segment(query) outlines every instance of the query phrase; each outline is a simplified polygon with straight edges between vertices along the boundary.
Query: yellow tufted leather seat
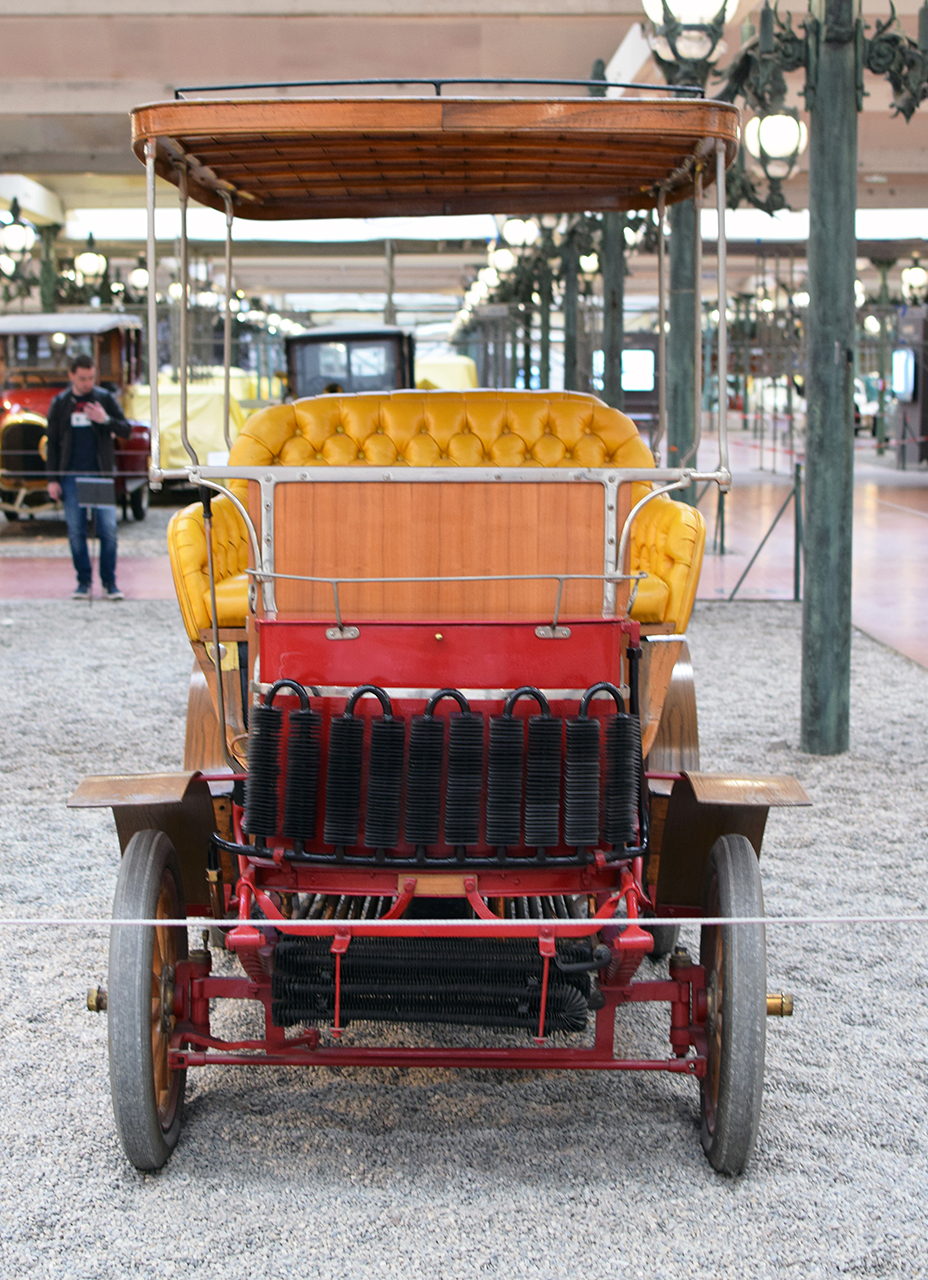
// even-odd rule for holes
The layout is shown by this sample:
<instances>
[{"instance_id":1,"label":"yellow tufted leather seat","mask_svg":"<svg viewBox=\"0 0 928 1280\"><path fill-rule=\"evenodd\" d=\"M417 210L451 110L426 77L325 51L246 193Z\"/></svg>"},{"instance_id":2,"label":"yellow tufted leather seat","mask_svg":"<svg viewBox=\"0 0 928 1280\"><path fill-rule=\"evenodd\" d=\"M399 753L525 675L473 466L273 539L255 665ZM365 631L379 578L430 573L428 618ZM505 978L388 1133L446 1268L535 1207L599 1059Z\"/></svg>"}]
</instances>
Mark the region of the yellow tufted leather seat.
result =
<instances>
[{"instance_id":1,"label":"yellow tufted leather seat","mask_svg":"<svg viewBox=\"0 0 928 1280\"><path fill-rule=\"evenodd\" d=\"M250 416L231 449L230 466L313 466L618 467L653 468L653 458L631 419L593 397L573 392L532 392L481 390L466 392L398 392L322 396L263 409ZM671 622L682 632L692 609L705 540L705 525L698 511L661 496L643 509L632 532L631 563L653 574L641 584L633 614L641 622ZM197 503L174 515L167 530L173 574L184 621L191 640L210 622L205 536L201 506ZM247 604L247 542L243 523L228 499L215 499L213 540L217 583L217 608L220 626L244 626ZM232 480L228 488L244 501L248 482ZM635 483L631 499L636 502L651 486Z\"/></svg>"}]
</instances>

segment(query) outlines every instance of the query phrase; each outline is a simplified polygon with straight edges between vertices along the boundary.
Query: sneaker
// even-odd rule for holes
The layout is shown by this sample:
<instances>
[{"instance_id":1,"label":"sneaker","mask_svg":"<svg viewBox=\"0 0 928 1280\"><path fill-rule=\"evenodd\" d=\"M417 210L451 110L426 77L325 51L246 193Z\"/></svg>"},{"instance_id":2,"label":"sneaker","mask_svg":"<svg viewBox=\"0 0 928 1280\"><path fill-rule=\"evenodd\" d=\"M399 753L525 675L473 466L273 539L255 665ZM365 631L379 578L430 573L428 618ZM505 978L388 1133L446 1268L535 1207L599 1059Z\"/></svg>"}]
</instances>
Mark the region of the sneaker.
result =
<instances>
[{"instance_id":1,"label":"sneaker","mask_svg":"<svg viewBox=\"0 0 928 1280\"><path fill-rule=\"evenodd\" d=\"M75 600L83 600L88 599L90 592L89 586L81 584L79 584L73 592L71 598Z\"/></svg>"},{"instance_id":2,"label":"sneaker","mask_svg":"<svg viewBox=\"0 0 928 1280\"><path fill-rule=\"evenodd\" d=\"M103 597L110 601L120 601L124 599L123 593L114 584L113 586L104 588Z\"/></svg>"}]
</instances>

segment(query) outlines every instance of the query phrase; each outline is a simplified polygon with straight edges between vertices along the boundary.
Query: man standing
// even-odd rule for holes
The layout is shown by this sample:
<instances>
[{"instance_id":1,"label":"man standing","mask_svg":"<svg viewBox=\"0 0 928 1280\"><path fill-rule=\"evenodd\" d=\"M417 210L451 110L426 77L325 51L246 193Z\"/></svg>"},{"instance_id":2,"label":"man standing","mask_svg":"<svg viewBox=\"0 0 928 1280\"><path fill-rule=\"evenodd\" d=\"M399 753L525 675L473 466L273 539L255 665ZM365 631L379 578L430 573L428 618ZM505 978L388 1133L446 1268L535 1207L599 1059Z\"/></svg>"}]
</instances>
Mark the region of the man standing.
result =
<instances>
[{"instance_id":1,"label":"man standing","mask_svg":"<svg viewBox=\"0 0 928 1280\"><path fill-rule=\"evenodd\" d=\"M116 399L108 392L95 385L96 371L93 359L87 355L78 355L70 364L70 387L57 395L51 403L48 420L46 469L50 476L48 491L52 500L63 500L71 553L78 581L72 598L85 600L91 592L91 565L87 543L86 510L78 504L77 477L111 476L115 468L114 435L127 439L132 431ZM123 600L115 579L117 544L117 511L114 505L94 507L100 546L100 574L105 598L114 601Z\"/></svg>"}]
</instances>

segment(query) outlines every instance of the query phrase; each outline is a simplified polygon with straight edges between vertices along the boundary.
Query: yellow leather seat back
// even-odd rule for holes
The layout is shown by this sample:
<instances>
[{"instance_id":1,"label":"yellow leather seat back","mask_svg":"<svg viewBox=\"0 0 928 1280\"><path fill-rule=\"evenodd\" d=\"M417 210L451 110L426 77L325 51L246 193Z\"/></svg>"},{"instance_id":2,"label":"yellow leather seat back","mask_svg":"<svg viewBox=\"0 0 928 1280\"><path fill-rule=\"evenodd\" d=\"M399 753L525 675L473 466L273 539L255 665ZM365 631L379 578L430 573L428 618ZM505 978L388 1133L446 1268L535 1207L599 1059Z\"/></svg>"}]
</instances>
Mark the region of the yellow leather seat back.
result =
<instances>
[{"instance_id":1,"label":"yellow leather seat back","mask_svg":"<svg viewBox=\"0 0 928 1280\"><path fill-rule=\"evenodd\" d=\"M195 503L176 512L170 520L167 533L169 554L178 601L187 633L192 640L198 639L200 630L211 626L211 619L205 526L202 504ZM212 545L217 593L217 609L221 626L243 626L247 607L247 576L249 548L246 528L241 516L229 498L217 495L212 502L213 532Z\"/></svg>"},{"instance_id":2,"label":"yellow leather seat back","mask_svg":"<svg viewBox=\"0 0 928 1280\"><path fill-rule=\"evenodd\" d=\"M433 392L407 391L320 396L260 410L249 418L231 450L230 465L255 466L283 465L296 467L370 465L380 466L549 467L653 467L653 458L631 419L593 397L573 392L531 392L480 390L469 392ZM244 497L245 482L232 482L234 490Z\"/></svg>"},{"instance_id":3,"label":"yellow leather seat back","mask_svg":"<svg viewBox=\"0 0 928 1280\"><path fill-rule=\"evenodd\" d=\"M660 495L647 504L636 518L631 531L630 563L634 571L645 571L649 576L640 583L632 614L638 621L656 623L672 621L678 633L685 630L694 602L705 545L706 527L701 513L695 508Z\"/></svg>"},{"instance_id":4,"label":"yellow leather seat back","mask_svg":"<svg viewBox=\"0 0 928 1280\"><path fill-rule=\"evenodd\" d=\"M269 407L252 414L233 444L229 461L232 466L267 466L516 467L652 468L653 458L632 420L594 397L574 392L534 392L480 390L461 392L404 391L321 396ZM705 532L699 512L659 497L638 517L632 540L632 564L658 576L644 582L634 614L643 621L674 622L678 631L686 626L698 578ZM197 520L197 505L175 516L169 529L175 580L188 633L209 623L208 592L204 615L205 545L201 511L199 540L185 522ZM217 522L214 532L217 580L242 574L247 564L247 545L243 527L237 536ZM243 625L247 596L244 576L239 584L223 589L217 603L223 625ZM228 487L244 501L247 495L247 481L233 479ZM646 482L632 485L632 502L637 502L651 487ZM229 503L228 521L243 524ZM234 599L240 600L240 620L235 623Z\"/></svg>"}]
</instances>

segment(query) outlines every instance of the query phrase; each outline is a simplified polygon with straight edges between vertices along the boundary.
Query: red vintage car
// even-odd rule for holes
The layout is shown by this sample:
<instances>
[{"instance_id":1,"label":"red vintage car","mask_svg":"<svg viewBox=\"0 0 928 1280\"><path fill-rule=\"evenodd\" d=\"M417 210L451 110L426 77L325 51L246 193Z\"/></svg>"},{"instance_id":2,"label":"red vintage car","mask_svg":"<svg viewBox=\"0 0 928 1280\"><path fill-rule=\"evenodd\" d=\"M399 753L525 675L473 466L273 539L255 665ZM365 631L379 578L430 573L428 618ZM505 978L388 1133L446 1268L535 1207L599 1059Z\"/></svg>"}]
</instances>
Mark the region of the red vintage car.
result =
<instances>
[{"instance_id":1,"label":"red vintage car","mask_svg":"<svg viewBox=\"0 0 928 1280\"><path fill-rule=\"evenodd\" d=\"M57 507L48 496L45 472L45 442L48 410L53 398L68 384L68 366L72 358L83 353L94 357L100 384L121 398L124 391L139 381L142 326L138 317L119 313L75 312L68 313L0 315L0 507L9 521ZM130 508L135 519L143 520L148 508L149 425L133 421L130 438L116 441L116 494L126 519Z\"/></svg>"}]
</instances>

